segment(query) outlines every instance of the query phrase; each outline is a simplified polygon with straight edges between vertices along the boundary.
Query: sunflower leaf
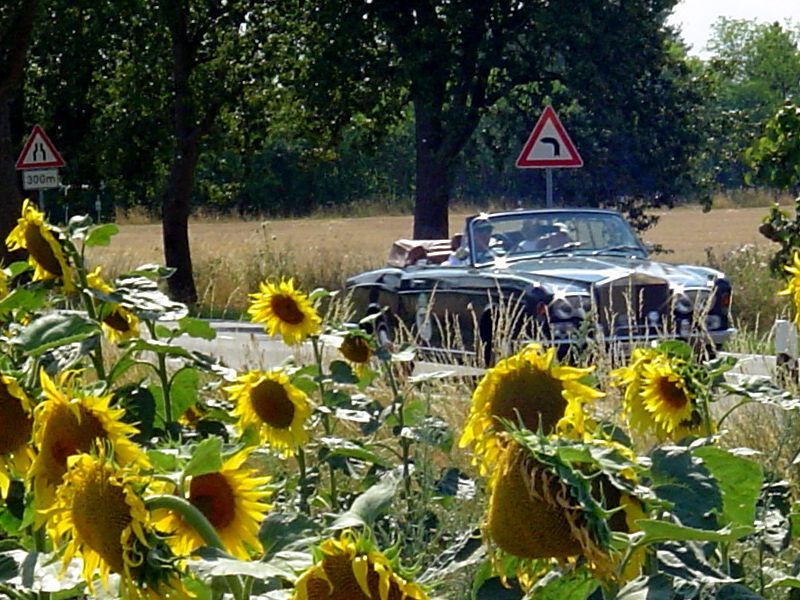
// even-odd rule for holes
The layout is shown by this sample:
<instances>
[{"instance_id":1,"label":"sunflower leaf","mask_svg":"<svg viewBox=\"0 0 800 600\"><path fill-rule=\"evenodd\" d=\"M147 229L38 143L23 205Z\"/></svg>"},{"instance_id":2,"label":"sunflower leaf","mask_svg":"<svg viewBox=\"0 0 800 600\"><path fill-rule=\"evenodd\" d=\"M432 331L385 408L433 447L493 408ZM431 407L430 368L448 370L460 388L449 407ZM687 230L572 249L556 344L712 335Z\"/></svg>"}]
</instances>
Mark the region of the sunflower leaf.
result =
<instances>
[{"instance_id":1,"label":"sunflower leaf","mask_svg":"<svg viewBox=\"0 0 800 600\"><path fill-rule=\"evenodd\" d=\"M356 498L349 509L340 515L329 528L336 530L352 527L369 526L384 512L390 507L400 481L398 474L394 471L388 473L377 483Z\"/></svg>"},{"instance_id":2,"label":"sunflower leaf","mask_svg":"<svg viewBox=\"0 0 800 600\"><path fill-rule=\"evenodd\" d=\"M184 476L196 476L219 471L222 467L223 463L222 458L222 440L217 437L210 437L201 442L193 449L191 458L184 469Z\"/></svg>"},{"instance_id":3,"label":"sunflower leaf","mask_svg":"<svg viewBox=\"0 0 800 600\"><path fill-rule=\"evenodd\" d=\"M704 465L708 468L718 485L722 496L722 507L723 523L733 523L743 525L752 525L755 519L756 506L763 480L763 473L761 467L756 462L734 454L727 450L716 446L705 446L694 449L693 454L703 460Z\"/></svg>"},{"instance_id":4,"label":"sunflower leaf","mask_svg":"<svg viewBox=\"0 0 800 600\"><path fill-rule=\"evenodd\" d=\"M742 525L731 525L718 530L699 529L665 521L643 519L635 521L644 533L641 543L657 543L665 541L699 541L722 542L734 542L750 534L754 531L753 527Z\"/></svg>"},{"instance_id":5,"label":"sunflower leaf","mask_svg":"<svg viewBox=\"0 0 800 600\"><path fill-rule=\"evenodd\" d=\"M111 238L119 232L119 229L117 225L113 223L107 223L91 229L86 237L84 242L87 247L98 246L110 246Z\"/></svg>"},{"instance_id":6,"label":"sunflower leaf","mask_svg":"<svg viewBox=\"0 0 800 600\"><path fill-rule=\"evenodd\" d=\"M208 340L212 340L216 338L216 332L209 322L205 320L189 317L184 317L178 321L179 328L179 332L193 337Z\"/></svg>"},{"instance_id":7,"label":"sunflower leaf","mask_svg":"<svg viewBox=\"0 0 800 600\"><path fill-rule=\"evenodd\" d=\"M79 313L63 311L50 313L36 319L24 328L20 332L11 342L20 345L23 351L33 356L38 356L50 349L85 340L91 337L100 335L101 330L98 323Z\"/></svg>"},{"instance_id":8,"label":"sunflower leaf","mask_svg":"<svg viewBox=\"0 0 800 600\"><path fill-rule=\"evenodd\" d=\"M170 382L169 393L173 417L177 419L197 403L198 399L199 375L196 369L187 366L182 368L174 374Z\"/></svg>"},{"instance_id":9,"label":"sunflower leaf","mask_svg":"<svg viewBox=\"0 0 800 600\"><path fill-rule=\"evenodd\" d=\"M643 576L631 581L620 590L617 596L617 600L672 600L674 597L673 588L669 578L661 574L648 577Z\"/></svg>"}]
</instances>

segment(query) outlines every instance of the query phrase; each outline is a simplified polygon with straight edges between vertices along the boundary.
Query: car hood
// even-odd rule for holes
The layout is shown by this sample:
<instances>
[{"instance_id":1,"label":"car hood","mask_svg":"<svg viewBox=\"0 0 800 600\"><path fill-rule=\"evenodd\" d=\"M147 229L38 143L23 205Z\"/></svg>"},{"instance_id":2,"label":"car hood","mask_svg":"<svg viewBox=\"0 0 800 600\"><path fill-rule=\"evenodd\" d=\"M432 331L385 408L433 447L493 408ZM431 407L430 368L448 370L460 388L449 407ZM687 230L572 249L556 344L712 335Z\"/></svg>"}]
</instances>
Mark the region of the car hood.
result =
<instances>
[{"instance_id":1,"label":"car hood","mask_svg":"<svg viewBox=\"0 0 800 600\"><path fill-rule=\"evenodd\" d=\"M708 281L724 276L720 272L709 268L690 265L675 265L651 260L619 256L594 256L577 255L566 257L562 256L509 262L504 268L496 264L494 270L502 270L560 287L587 287L595 283L623 278L635 274L640 274L668 281L673 285L685 287L704 287Z\"/></svg>"}]
</instances>

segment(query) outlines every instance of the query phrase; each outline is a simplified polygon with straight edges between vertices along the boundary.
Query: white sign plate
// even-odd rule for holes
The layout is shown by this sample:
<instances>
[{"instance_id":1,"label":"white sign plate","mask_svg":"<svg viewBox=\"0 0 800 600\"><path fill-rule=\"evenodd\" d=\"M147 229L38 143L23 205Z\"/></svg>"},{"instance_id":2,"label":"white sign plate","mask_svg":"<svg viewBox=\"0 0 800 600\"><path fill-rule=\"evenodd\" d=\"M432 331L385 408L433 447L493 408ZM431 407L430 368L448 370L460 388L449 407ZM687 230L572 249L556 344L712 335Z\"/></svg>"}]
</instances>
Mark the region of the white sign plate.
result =
<instances>
[{"instance_id":1,"label":"white sign plate","mask_svg":"<svg viewBox=\"0 0 800 600\"><path fill-rule=\"evenodd\" d=\"M35 190L55 188L59 187L59 182L60 184L58 169L39 169L35 170L26 170L22 172L23 186L24 190Z\"/></svg>"}]
</instances>

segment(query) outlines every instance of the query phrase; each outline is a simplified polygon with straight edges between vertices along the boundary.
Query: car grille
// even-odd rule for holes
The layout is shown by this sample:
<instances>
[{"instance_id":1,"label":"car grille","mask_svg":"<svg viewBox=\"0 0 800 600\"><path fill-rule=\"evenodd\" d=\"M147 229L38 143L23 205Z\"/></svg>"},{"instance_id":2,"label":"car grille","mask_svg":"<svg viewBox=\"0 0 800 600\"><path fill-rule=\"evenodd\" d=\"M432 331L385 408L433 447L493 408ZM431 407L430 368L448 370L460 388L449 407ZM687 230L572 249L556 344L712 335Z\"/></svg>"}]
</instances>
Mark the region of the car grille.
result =
<instances>
[{"instance_id":1,"label":"car grille","mask_svg":"<svg viewBox=\"0 0 800 600\"><path fill-rule=\"evenodd\" d=\"M599 284L595 287L596 314L598 322L606 336L621 337L655 335L664 328L669 296L669 285L663 280L645 275L633 275Z\"/></svg>"}]
</instances>

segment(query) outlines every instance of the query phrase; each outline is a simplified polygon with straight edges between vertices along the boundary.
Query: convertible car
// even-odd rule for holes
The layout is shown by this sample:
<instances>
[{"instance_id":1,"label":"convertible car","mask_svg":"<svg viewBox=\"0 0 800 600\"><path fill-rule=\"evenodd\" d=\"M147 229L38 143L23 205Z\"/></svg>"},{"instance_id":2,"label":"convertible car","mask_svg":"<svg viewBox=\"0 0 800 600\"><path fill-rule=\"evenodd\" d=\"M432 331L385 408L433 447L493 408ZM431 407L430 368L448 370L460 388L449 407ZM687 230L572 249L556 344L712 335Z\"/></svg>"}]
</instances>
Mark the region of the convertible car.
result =
<instances>
[{"instance_id":1,"label":"convertible car","mask_svg":"<svg viewBox=\"0 0 800 600\"><path fill-rule=\"evenodd\" d=\"M612 345L626 353L633 347L658 339L682 339L712 351L720 347L735 331L730 324L731 285L721 272L701 266L667 264L650 259L646 247L618 212L593 209L550 209L478 214L467 219L463 233L450 240L397 240L391 249L387 266L355 276L347 280L357 319L374 328L381 342L391 342L401 330L411 335L419 349L473 356L486 364L532 340L557 347L561 356L592 344Z\"/></svg>"}]
</instances>

